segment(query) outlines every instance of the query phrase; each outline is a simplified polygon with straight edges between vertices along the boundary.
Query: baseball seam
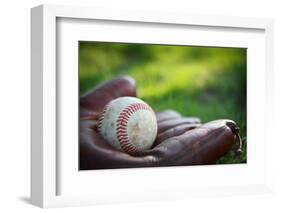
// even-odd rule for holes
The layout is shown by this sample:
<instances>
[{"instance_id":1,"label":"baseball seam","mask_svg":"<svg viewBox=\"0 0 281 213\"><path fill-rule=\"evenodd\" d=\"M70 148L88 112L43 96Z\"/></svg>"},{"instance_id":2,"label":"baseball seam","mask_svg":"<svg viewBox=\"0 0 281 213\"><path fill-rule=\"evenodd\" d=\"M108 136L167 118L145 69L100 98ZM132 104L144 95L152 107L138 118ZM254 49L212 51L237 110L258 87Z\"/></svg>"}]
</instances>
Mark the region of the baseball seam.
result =
<instances>
[{"instance_id":1,"label":"baseball seam","mask_svg":"<svg viewBox=\"0 0 281 213\"><path fill-rule=\"evenodd\" d=\"M126 108L121 111L118 117L117 122L116 132L119 143L122 149L126 152L133 155L139 153L141 150L130 143L129 138L127 131L127 127L129 119L133 114L134 113L140 110L144 110L153 111L149 106L143 103L135 103L128 105Z\"/></svg>"},{"instance_id":2,"label":"baseball seam","mask_svg":"<svg viewBox=\"0 0 281 213\"><path fill-rule=\"evenodd\" d=\"M101 133L102 123L104 119L106 112L109 106L109 104L108 104L104 107L103 111L102 111L97 123L97 129L98 133L102 134Z\"/></svg>"}]
</instances>

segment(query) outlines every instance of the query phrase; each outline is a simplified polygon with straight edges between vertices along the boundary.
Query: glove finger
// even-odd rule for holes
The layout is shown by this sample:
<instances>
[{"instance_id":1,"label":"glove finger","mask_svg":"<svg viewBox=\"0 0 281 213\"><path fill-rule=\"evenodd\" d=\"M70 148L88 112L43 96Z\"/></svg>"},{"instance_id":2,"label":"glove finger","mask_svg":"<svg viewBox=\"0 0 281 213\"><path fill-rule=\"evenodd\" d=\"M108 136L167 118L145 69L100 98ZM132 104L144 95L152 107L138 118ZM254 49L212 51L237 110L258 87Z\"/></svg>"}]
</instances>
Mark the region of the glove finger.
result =
<instances>
[{"instance_id":1,"label":"glove finger","mask_svg":"<svg viewBox=\"0 0 281 213\"><path fill-rule=\"evenodd\" d=\"M200 124L184 124L182 125L181 125L168 129L157 136L156 141L154 143L153 147L154 147L160 144L161 142L166 140L172 137L178 136L185 133L185 132L200 126Z\"/></svg>"},{"instance_id":2,"label":"glove finger","mask_svg":"<svg viewBox=\"0 0 281 213\"><path fill-rule=\"evenodd\" d=\"M165 120L176 119L174 118L179 118L182 116L179 113L173 110L164 110L166 111L158 112L156 113L157 121L157 122L161 122Z\"/></svg>"},{"instance_id":3,"label":"glove finger","mask_svg":"<svg viewBox=\"0 0 281 213\"><path fill-rule=\"evenodd\" d=\"M187 124L200 124L200 119L195 117L187 117L183 118L177 118L168 120L164 120L164 121L158 123L158 134L159 134L169 129L180 125Z\"/></svg>"}]
</instances>

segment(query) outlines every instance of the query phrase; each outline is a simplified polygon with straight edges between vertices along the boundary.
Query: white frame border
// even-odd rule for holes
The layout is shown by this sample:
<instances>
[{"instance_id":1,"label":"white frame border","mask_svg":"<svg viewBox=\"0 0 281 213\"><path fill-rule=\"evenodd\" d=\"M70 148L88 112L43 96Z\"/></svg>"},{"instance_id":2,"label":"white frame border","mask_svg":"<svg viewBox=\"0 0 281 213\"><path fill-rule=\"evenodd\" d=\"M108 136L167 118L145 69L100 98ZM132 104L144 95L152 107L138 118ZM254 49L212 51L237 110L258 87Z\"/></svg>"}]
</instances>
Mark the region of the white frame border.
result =
<instances>
[{"instance_id":1,"label":"white frame border","mask_svg":"<svg viewBox=\"0 0 281 213\"><path fill-rule=\"evenodd\" d=\"M211 16L161 13L157 12L115 10L111 9L91 8L68 6L42 5L31 9L31 95L32 99L31 108L31 136L32 140L31 145L31 202L36 205L42 207L52 207L65 206L86 205L100 203L88 197L74 197L56 196L56 18L60 17L69 18L75 18L107 20L143 22L170 24L193 25L223 27L236 28L244 28L261 29L265 30L266 40L266 94L268 98L267 104L269 113L267 117L269 123L272 116L268 116L273 112L273 97L272 93L273 89L273 21L270 19ZM212 195L218 193L221 195L230 194L244 194L248 192L253 193L270 191L271 181L270 171L267 172L268 180L266 185L257 187L249 186L234 187L230 189L223 188L211 190L211 193L199 189L193 192L181 194L177 198ZM266 133L270 132L269 125L267 125ZM267 168L270 168L269 162L267 160ZM110 201L104 201L103 203L112 202Z\"/></svg>"}]
</instances>

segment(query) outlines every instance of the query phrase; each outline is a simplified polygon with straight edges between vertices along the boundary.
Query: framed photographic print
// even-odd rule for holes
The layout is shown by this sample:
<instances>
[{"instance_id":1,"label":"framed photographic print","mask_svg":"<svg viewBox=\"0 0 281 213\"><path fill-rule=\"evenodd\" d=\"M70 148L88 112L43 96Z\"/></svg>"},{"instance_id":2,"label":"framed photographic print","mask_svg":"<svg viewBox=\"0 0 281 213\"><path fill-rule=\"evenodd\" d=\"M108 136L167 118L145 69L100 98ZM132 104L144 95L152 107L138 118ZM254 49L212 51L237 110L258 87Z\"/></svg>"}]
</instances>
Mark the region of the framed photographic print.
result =
<instances>
[{"instance_id":1,"label":"framed photographic print","mask_svg":"<svg viewBox=\"0 0 281 213\"><path fill-rule=\"evenodd\" d=\"M205 16L198 16L183 14L165 14L140 11L104 10L93 8L42 5L31 10L32 32L32 126L31 199L34 204L43 207L85 205L101 203L130 202L184 198L198 196L262 193L270 191L270 174L267 148L270 142L270 130L268 126L272 104L271 94L273 73L272 62L272 38L273 22L269 19ZM266 123L266 128L258 123Z\"/></svg>"}]
</instances>

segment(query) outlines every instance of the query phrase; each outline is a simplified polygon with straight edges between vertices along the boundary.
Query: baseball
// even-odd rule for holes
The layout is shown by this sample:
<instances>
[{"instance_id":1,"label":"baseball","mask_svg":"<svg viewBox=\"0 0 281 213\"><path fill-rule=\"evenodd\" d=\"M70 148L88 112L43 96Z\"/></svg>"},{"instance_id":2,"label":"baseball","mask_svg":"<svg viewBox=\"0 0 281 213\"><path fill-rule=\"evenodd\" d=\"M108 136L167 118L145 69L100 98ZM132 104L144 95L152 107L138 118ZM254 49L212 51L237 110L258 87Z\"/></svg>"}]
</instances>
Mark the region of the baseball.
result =
<instances>
[{"instance_id":1,"label":"baseball","mask_svg":"<svg viewBox=\"0 0 281 213\"><path fill-rule=\"evenodd\" d=\"M121 97L111 101L106 105L101 114L98 121L97 128L100 135L110 144L116 148L124 151L132 155L136 155L144 150L150 149L157 135L157 123L156 116L154 112L148 104L141 100L137 98L133 97Z\"/></svg>"}]
</instances>

